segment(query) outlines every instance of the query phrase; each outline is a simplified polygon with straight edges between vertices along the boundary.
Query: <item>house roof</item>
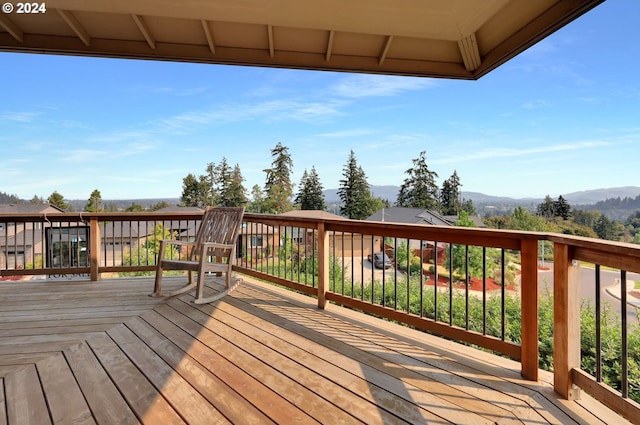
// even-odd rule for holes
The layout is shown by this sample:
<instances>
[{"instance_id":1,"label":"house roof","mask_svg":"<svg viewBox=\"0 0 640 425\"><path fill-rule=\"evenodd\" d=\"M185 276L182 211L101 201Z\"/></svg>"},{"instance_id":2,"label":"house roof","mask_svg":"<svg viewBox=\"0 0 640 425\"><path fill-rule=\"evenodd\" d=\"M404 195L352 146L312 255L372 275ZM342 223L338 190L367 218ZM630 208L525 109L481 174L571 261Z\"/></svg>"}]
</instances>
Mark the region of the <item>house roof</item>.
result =
<instances>
[{"instance_id":1,"label":"house roof","mask_svg":"<svg viewBox=\"0 0 640 425\"><path fill-rule=\"evenodd\" d=\"M185 1L163 0L46 0L46 12L25 14L0 12L0 51L42 53L260 66L469 79L477 79L598 5L605 0L349 0L195 0Z\"/></svg>"},{"instance_id":2,"label":"house roof","mask_svg":"<svg viewBox=\"0 0 640 425\"><path fill-rule=\"evenodd\" d=\"M57 213L64 211L52 205L48 204L19 203L18 203L14 204L0 204L0 214L28 214L51 213Z\"/></svg>"},{"instance_id":3,"label":"house roof","mask_svg":"<svg viewBox=\"0 0 640 425\"><path fill-rule=\"evenodd\" d=\"M389 207L380 210L365 220L370 221L378 221L413 224L437 225L448 226L453 224L437 213L435 212L419 208Z\"/></svg>"},{"instance_id":4,"label":"house roof","mask_svg":"<svg viewBox=\"0 0 640 425\"><path fill-rule=\"evenodd\" d=\"M331 213L321 210L293 210L280 214L280 215L292 217L310 218L319 219L327 218L340 219L344 219L344 217Z\"/></svg>"}]
</instances>

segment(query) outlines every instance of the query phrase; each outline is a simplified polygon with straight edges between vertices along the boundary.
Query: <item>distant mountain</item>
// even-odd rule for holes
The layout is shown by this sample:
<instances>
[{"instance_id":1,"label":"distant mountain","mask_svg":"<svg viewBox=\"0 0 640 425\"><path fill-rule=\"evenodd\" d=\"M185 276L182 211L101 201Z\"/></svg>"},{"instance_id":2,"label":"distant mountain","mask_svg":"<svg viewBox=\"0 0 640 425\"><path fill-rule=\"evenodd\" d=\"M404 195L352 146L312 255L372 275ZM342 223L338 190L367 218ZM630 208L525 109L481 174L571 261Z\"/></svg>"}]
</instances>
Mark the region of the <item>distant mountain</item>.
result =
<instances>
[{"instance_id":1,"label":"distant mountain","mask_svg":"<svg viewBox=\"0 0 640 425\"><path fill-rule=\"evenodd\" d=\"M518 198L495 196L477 192L462 191L462 198L473 202L480 215L491 214L501 214L508 213L516 207L521 206L532 210L545 199L533 197ZM570 193L561 195L575 208L582 209L596 209L613 218L607 209L598 207L596 203L615 198L636 198L640 193L640 187L632 186L605 188ZM372 185L371 189L374 195L383 199L387 199L391 204L395 203L400 186L380 186ZM338 189L328 189L324 191L326 203L334 208L341 202L337 194ZM615 218L627 217L634 212L625 209L616 213Z\"/></svg>"},{"instance_id":2,"label":"distant mountain","mask_svg":"<svg viewBox=\"0 0 640 425\"><path fill-rule=\"evenodd\" d=\"M489 195L477 192L462 191L461 195L463 199L472 200L476 204L494 204L498 205L507 204L526 204L535 203L537 204L542 202L543 198L516 198L496 196Z\"/></svg>"},{"instance_id":3,"label":"distant mountain","mask_svg":"<svg viewBox=\"0 0 640 425\"><path fill-rule=\"evenodd\" d=\"M563 196L570 204L575 205L594 204L598 202L613 198L627 198L625 197L636 198L640 193L640 187L634 186L624 186L626 187L608 188L591 190L575 192L564 195Z\"/></svg>"}]
</instances>

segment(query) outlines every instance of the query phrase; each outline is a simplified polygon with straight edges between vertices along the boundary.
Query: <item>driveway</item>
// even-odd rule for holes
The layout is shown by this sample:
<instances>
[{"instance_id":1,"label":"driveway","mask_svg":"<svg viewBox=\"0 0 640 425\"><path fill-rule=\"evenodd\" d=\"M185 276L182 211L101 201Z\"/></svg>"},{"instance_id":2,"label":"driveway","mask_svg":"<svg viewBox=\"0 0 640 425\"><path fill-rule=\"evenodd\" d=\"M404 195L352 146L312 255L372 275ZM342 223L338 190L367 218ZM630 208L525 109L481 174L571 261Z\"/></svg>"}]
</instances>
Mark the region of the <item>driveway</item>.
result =
<instances>
[{"instance_id":1,"label":"driveway","mask_svg":"<svg viewBox=\"0 0 640 425\"><path fill-rule=\"evenodd\" d=\"M620 272L605 270L601 270L601 284L600 295L603 303L608 303L613 311L620 315L621 311L621 303L619 297L620 290L615 288L619 285ZM595 273L594 269L585 267L580 267L579 275L580 287L580 298L590 300L591 305L595 305ZM538 275L539 293L543 294L545 290L553 291L553 263L549 262L545 262L545 266L550 270L539 270ZM628 323L638 323L638 317L634 303L632 298L628 297L627 314ZM633 289L633 281L640 281L640 275L636 273L627 273L627 290Z\"/></svg>"}]
</instances>

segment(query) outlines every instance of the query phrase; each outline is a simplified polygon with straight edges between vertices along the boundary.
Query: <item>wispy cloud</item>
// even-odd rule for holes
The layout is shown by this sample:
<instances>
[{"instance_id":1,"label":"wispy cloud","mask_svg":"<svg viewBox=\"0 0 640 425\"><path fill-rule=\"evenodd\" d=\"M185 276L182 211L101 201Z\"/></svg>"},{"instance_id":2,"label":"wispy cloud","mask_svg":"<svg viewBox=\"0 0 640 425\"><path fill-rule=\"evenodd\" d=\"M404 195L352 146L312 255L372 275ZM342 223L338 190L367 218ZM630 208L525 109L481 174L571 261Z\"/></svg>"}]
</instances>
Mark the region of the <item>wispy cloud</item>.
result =
<instances>
[{"instance_id":1,"label":"wispy cloud","mask_svg":"<svg viewBox=\"0 0 640 425\"><path fill-rule=\"evenodd\" d=\"M94 161L104 161L105 158L109 156L109 151L103 150L99 150L80 149L76 150L61 152L61 156L60 160L65 162L80 163L88 163Z\"/></svg>"},{"instance_id":2,"label":"wispy cloud","mask_svg":"<svg viewBox=\"0 0 640 425\"><path fill-rule=\"evenodd\" d=\"M348 130L338 131L327 133L321 133L316 135L316 137L336 139L347 138L354 138L365 136L367 136L378 133L378 131L370 129L352 129Z\"/></svg>"},{"instance_id":3,"label":"wispy cloud","mask_svg":"<svg viewBox=\"0 0 640 425\"><path fill-rule=\"evenodd\" d=\"M380 96L393 96L398 95L404 92L420 90L436 86L437 82L431 79L412 77L405 77L374 75L356 75L345 77L331 88L334 94L341 97L352 98L358 98Z\"/></svg>"},{"instance_id":4,"label":"wispy cloud","mask_svg":"<svg viewBox=\"0 0 640 425\"><path fill-rule=\"evenodd\" d=\"M156 86L152 87L146 86L138 86L128 90L136 93L143 93L155 95L170 95L183 97L197 95L205 92L209 89L203 86L188 88L179 88L168 86Z\"/></svg>"},{"instance_id":5,"label":"wispy cloud","mask_svg":"<svg viewBox=\"0 0 640 425\"><path fill-rule=\"evenodd\" d=\"M493 148L482 150L473 151L466 155L459 155L455 154L445 158L434 161L434 163L452 163L464 161L472 161L519 157L542 154L550 154L562 152L597 148L611 145L611 142L595 141L587 141L568 144L559 144L526 148Z\"/></svg>"},{"instance_id":6,"label":"wispy cloud","mask_svg":"<svg viewBox=\"0 0 640 425\"><path fill-rule=\"evenodd\" d=\"M39 114L34 112L6 112L0 114L0 120L5 120L23 123L30 123L35 121Z\"/></svg>"},{"instance_id":7,"label":"wispy cloud","mask_svg":"<svg viewBox=\"0 0 640 425\"><path fill-rule=\"evenodd\" d=\"M239 103L222 105L212 110L187 112L157 121L157 125L168 130L185 130L194 125L205 125L220 122L238 122L259 119L266 122L273 121L278 121L290 119L307 122L313 122L317 120L336 116L341 114L340 109L341 102L324 102L281 99L254 103Z\"/></svg>"},{"instance_id":8,"label":"wispy cloud","mask_svg":"<svg viewBox=\"0 0 640 425\"><path fill-rule=\"evenodd\" d=\"M522 106L522 108L529 110L531 110L549 107L550 106L549 102L546 101L541 99L536 99L525 102Z\"/></svg>"},{"instance_id":9,"label":"wispy cloud","mask_svg":"<svg viewBox=\"0 0 640 425\"><path fill-rule=\"evenodd\" d=\"M152 151L157 150L159 145L150 141L133 141L120 144L103 145L103 149L80 149L61 151L59 157L60 161L76 163L91 163L97 161L103 163L106 161L138 155L145 155Z\"/></svg>"}]
</instances>

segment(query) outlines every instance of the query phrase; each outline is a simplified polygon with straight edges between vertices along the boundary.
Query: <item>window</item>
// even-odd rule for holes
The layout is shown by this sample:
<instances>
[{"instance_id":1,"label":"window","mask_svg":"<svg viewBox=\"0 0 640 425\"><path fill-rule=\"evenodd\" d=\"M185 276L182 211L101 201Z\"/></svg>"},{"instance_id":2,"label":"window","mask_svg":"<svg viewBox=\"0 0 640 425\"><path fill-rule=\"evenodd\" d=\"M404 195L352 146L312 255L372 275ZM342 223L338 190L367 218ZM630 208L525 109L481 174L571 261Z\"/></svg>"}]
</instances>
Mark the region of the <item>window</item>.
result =
<instances>
[{"instance_id":1,"label":"window","mask_svg":"<svg viewBox=\"0 0 640 425\"><path fill-rule=\"evenodd\" d=\"M257 235L259 236L251 236L250 246L255 247L257 246L262 247L263 245L263 236L261 235Z\"/></svg>"}]
</instances>

